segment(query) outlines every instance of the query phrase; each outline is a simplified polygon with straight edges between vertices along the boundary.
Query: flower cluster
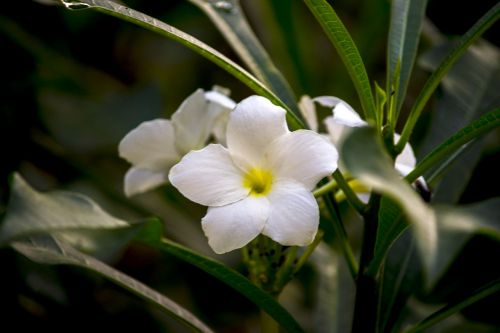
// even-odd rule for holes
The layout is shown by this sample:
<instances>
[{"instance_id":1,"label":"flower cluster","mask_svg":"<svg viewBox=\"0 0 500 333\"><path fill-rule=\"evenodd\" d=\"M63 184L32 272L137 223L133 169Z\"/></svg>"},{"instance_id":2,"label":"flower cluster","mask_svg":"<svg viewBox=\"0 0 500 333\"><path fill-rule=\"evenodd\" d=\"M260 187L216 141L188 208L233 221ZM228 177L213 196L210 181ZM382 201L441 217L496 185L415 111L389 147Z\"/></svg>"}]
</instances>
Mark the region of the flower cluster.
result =
<instances>
[{"instance_id":1,"label":"flower cluster","mask_svg":"<svg viewBox=\"0 0 500 333\"><path fill-rule=\"evenodd\" d=\"M319 218L318 204L311 191L322 178L329 176L337 169L338 155L335 145L349 127L366 126L366 124L348 104L335 97L324 96L311 99L305 95L299 104L311 130L289 131L286 121L286 111L263 97L251 96L237 104L225 95L216 91L205 92L198 90L185 100L169 120L159 119L142 123L128 134L119 145L120 156L128 160L133 165L125 176L125 192L128 196L140 193L169 182L190 200L209 207L202 221L202 227L210 245L216 253L224 253L244 246L260 234L265 235L283 245L305 246L312 242L318 230ZM416 165L412 149L408 145L396 161L395 167L405 176ZM319 135L314 102L333 109L333 116L324 119L329 135Z\"/></svg>"}]
</instances>

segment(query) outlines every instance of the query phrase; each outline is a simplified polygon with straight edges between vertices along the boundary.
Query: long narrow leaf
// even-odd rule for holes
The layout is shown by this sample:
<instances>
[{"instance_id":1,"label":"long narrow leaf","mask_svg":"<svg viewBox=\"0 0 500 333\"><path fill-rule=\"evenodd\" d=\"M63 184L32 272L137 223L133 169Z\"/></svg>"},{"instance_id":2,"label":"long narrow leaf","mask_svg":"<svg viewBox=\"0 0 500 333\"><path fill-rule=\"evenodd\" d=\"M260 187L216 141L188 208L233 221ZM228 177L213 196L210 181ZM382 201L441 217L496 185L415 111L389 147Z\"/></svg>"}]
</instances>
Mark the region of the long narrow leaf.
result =
<instances>
[{"instance_id":1,"label":"long narrow leaf","mask_svg":"<svg viewBox=\"0 0 500 333\"><path fill-rule=\"evenodd\" d=\"M365 119L378 123L378 117L375 110L375 105L370 83L364 64L357 48L349 33L332 7L324 0L304 0L304 1L323 28L328 37L331 41L339 54L355 86L363 108Z\"/></svg>"},{"instance_id":2,"label":"long narrow leaf","mask_svg":"<svg viewBox=\"0 0 500 333\"><path fill-rule=\"evenodd\" d=\"M441 160L472 140L485 133L499 126L500 126L500 108L498 108L484 115L480 118L465 127L436 148L418 163L413 171L405 177L410 182L414 181L425 172L437 164Z\"/></svg>"},{"instance_id":3,"label":"long narrow leaf","mask_svg":"<svg viewBox=\"0 0 500 333\"><path fill-rule=\"evenodd\" d=\"M300 326L290 314L269 294L260 289L239 273L219 262L213 259L205 257L185 247L170 240L161 237L162 227L160 223L151 223L138 238L138 240L176 257L197 267L233 288L253 302L261 309L266 312L280 324L284 328L289 332L304 332Z\"/></svg>"},{"instance_id":4,"label":"long narrow leaf","mask_svg":"<svg viewBox=\"0 0 500 333\"><path fill-rule=\"evenodd\" d=\"M392 4L387 56L387 84L388 82L387 91L391 92L396 86L398 90L394 92L394 101L396 104L396 113L400 109L405 97L407 88L415 61L422 25L425 15L427 0L393 0ZM399 71L399 75L395 74Z\"/></svg>"},{"instance_id":5,"label":"long narrow leaf","mask_svg":"<svg viewBox=\"0 0 500 333\"><path fill-rule=\"evenodd\" d=\"M460 311L470 305L475 303L484 298L500 291L500 280L496 280L479 289L471 295L465 299L461 301L450 304L444 307L430 316L426 318L408 330L404 331L404 333L411 333L424 332L428 328L436 324L454 314Z\"/></svg>"},{"instance_id":6,"label":"long narrow leaf","mask_svg":"<svg viewBox=\"0 0 500 333\"><path fill-rule=\"evenodd\" d=\"M304 127L302 123L293 112L290 111L290 107L279 98L267 87L246 70L216 50L190 35L167 24L147 15L116 3L108 0L60 0L68 9L81 9L90 8L135 24L178 42L200 54L232 75L258 94L266 97L276 104L287 110L287 119L289 124L292 129L298 129Z\"/></svg>"},{"instance_id":7,"label":"long narrow leaf","mask_svg":"<svg viewBox=\"0 0 500 333\"><path fill-rule=\"evenodd\" d=\"M462 36L458 43L429 78L419 94L411 110L407 121L402 132L401 137L397 145L397 151L402 151L409 139L414 127L418 120L422 111L442 79L448 72L453 65L474 41L479 37L500 18L500 2L499 2L478 20L470 30L468 30L466 34Z\"/></svg>"},{"instance_id":8,"label":"long narrow leaf","mask_svg":"<svg viewBox=\"0 0 500 333\"><path fill-rule=\"evenodd\" d=\"M226 39L234 50L248 67L252 73L274 91L278 97L288 105L298 115L298 111L296 98L290 86L273 62L253 32L248 22L238 1L236 0L227 0L223 2L217 2L206 0L187 0L204 11L216 26Z\"/></svg>"},{"instance_id":9,"label":"long narrow leaf","mask_svg":"<svg viewBox=\"0 0 500 333\"><path fill-rule=\"evenodd\" d=\"M22 241L12 242L12 246L19 252L34 261L45 264L65 264L78 266L92 271L106 278L123 287L133 293L165 310L183 323L199 332L212 333L213 331L190 312L168 298L142 283L94 258L78 251L69 245L47 236Z\"/></svg>"}]
</instances>

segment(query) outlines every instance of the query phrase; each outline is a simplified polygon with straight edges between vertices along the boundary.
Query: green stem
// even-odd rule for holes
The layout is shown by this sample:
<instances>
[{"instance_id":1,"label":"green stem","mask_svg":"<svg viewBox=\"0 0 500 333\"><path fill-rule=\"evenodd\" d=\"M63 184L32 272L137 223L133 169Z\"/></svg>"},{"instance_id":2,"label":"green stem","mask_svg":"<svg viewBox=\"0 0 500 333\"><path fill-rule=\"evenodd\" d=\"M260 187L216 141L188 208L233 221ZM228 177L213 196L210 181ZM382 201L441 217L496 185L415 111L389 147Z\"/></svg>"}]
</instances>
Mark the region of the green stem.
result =
<instances>
[{"instance_id":1,"label":"green stem","mask_svg":"<svg viewBox=\"0 0 500 333\"><path fill-rule=\"evenodd\" d=\"M318 232L313 242L308 246L304 252L300 257L295 265L294 270L294 275L302 267L313 252L320 243L323 237L324 233L322 230L318 230Z\"/></svg>"},{"instance_id":2,"label":"green stem","mask_svg":"<svg viewBox=\"0 0 500 333\"><path fill-rule=\"evenodd\" d=\"M492 282L476 291L473 295L460 302L448 305L439 310L415 325L403 333L412 333L421 332L461 310L472 304L473 304L486 297L500 291L500 279Z\"/></svg>"},{"instance_id":3,"label":"green stem","mask_svg":"<svg viewBox=\"0 0 500 333\"><path fill-rule=\"evenodd\" d=\"M336 181L334 180L330 180L329 182L312 192L315 198L321 197L328 193L337 189L338 187L338 185Z\"/></svg>"},{"instance_id":4,"label":"green stem","mask_svg":"<svg viewBox=\"0 0 500 333\"><path fill-rule=\"evenodd\" d=\"M271 318L265 311L260 311L261 327L261 332L264 333L279 333L279 327L278 323Z\"/></svg>"},{"instance_id":5,"label":"green stem","mask_svg":"<svg viewBox=\"0 0 500 333\"><path fill-rule=\"evenodd\" d=\"M333 178L337 183L340 188L344 193L347 199L352 206L362 215L364 215L366 210L366 205L360 200L356 194L352 189L344 178L341 172L337 169L333 174Z\"/></svg>"},{"instance_id":6,"label":"green stem","mask_svg":"<svg viewBox=\"0 0 500 333\"><path fill-rule=\"evenodd\" d=\"M375 249L375 245L378 226L378 212L380 205L380 195L372 195L369 205L369 209L365 217L365 224L363 234L363 240L360 261L360 270L356 282L356 291L354 315L353 318L352 333L375 333L377 328L378 304L378 280L369 272L368 268L374 257Z\"/></svg>"},{"instance_id":7,"label":"green stem","mask_svg":"<svg viewBox=\"0 0 500 333\"><path fill-rule=\"evenodd\" d=\"M407 121L401 134L400 139L396 146L396 152L401 152L409 140L411 134L426 104L443 78L455 63L474 41L478 38L500 18L500 3L498 3L481 17L467 33L461 37L455 48L453 49L429 78L416 99L411 110Z\"/></svg>"}]
</instances>

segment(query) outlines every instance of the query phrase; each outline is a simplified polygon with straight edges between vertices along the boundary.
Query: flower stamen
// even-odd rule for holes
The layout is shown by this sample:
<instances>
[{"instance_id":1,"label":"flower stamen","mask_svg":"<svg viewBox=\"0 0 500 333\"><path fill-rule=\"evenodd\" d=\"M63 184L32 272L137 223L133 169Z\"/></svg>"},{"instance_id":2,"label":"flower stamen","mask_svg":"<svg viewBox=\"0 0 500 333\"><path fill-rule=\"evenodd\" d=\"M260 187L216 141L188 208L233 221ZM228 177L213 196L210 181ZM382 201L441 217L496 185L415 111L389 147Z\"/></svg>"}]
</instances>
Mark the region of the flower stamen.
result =
<instances>
[{"instance_id":1,"label":"flower stamen","mask_svg":"<svg viewBox=\"0 0 500 333\"><path fill-rule=\"evenodd\" d=\"M259 168L251 168L245 175L243 179L243 187L250 189L250 194L256 196L260 196L265 195L269 193L272 187L273 177L271 172L267 170Z\"/></svg>"}]
</instances>

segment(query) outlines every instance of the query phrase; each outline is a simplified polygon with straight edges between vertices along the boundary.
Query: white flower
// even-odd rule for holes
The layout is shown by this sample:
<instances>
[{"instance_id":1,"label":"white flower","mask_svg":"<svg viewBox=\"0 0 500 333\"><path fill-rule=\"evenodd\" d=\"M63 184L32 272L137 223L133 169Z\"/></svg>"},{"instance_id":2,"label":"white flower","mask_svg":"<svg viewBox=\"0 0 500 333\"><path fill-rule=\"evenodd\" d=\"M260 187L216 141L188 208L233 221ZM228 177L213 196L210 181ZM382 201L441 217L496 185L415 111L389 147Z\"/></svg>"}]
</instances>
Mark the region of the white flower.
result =
<instances>
[{"instance_id":1,"label":"white flower","mask_svg":"<svg viewBox=\"0 0 500 333\"><path fill-rule=\"evenodd\" d=\"M204 92L199 88L185 100L172 116L171 120L159 119L144 122L127 134L119 144L119 155L133 165L128 171L125 177L125 194L129 196L147 191L168 182L168 173L171 167L180 160L182 156L192 150L204 147L213 129L214 123L222 114L227 113L235 106L234 102L226 96L216 91Z\"/></svg>"},{"instance_id":2,"label":"white flower","mask_svg":"<svg viewBox=\"0 0 500 333\"><path fill-rule=\"evenodd\" d=\"M268 100L259 96L252 96L240 102L230 114L227 129L227 148L219 144L212 144L200 150L190 152L170 170L169 180L183 195L195 202L209 207L206 215L202 220L202 227L213 250L217 253L224 253L244 246L261 233L281 244L303 246L311 243L317 231L319 220L319 211L317 203L311 191L319 180L331 174L337 167L338 154L334 146L318 134L308 130L289 131L286 124L284 109L274 105Z\"/></svg>"}]
</instances>

